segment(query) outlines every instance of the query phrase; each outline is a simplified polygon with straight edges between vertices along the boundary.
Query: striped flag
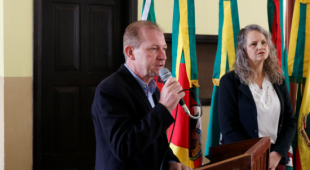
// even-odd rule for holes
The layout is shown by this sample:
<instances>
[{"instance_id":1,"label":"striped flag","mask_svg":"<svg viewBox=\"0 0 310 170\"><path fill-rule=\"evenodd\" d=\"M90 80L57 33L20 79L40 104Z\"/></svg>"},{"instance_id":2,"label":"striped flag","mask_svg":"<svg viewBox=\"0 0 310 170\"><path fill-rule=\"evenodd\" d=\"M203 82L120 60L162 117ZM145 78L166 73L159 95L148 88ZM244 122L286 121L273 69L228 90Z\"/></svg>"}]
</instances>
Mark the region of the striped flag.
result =
<instances>
[{"instance_id":1,"label":"striped flag","mask_svg":"<svg viewBox=\"0 0 310 170\"><path fill-rule=\"evenodd\" d=\"M145 20L152 21L156 23L156 20L154 6L154 0L143 0L142 13L142 15L141 20Z\"/></svg>"},{"instance_id":2,"label":"striped flag","mask_svg":"<svg viewBox=\"0 0 310 170\"><path fill-rule=\"evenodd\" d=\"M220 131L218 117L218 109L217 107L219 82L221 77L230 69L235 61L235 52L237 45L237 40L238 34L240 30L237 0L229 0L231 1L223 0L219 0L219 23L218 44L215 59L214 69L213 74L213 82L214 86L213 91L211 105L209 121L207 137L205 152L205 156L208 157L209 153L209 147L215 146L219 145L220 141Z\"/></svg>"},{"instance_id":3,"label":"striped flag","mask_svg":"<svg viewBox=\"0 0 310 170\"><path fill-rule=\"evenodd\" d=\"M174 3L173 24L172 33L172 76L176 78L184 89L188 89L190 88L195 91L198 96L198 77L197 66L196 51L195 28L195 21L194 0L175 0ZM202 165L201 124L200 119L197 120L191 119L185 113L180 106L177 111L176 108L172 113L173 116L178 115L175 121L175 127L171 141L170 146L174 153L182 163L189 167L195 168ZM190 111L192 115L198 114L200 110L198 103L198 98L189 91L185 91L185 96L183 99ZM172 126L169 129L169 133L168 137L170 138Z\"/></svg>"},{"instance_id":4,"label":"striped flag","mask_svg":"<svg viewBox=\"0 0 310 170\"><path fill-rule=\"evenodd\" d=\"M286 79L285 79L288 89L290 89L289 86L288 70L287 55L286 47L285 43L283 21L283 0L268 0L268 16L269 30L272 34L272 39L277 51L278 64L279 66L282 70Z\"/></svg>"},{"instance_id":5,"label":"striped flag","mask_svg":"<svg viewBox=\"0 0 310 170\"><path fill-rule=\"evenodd\" d=\"M294 160L294 168L297 170L310 170L310 142L309 138L310 132L310 128L306 126L310 124L309 119L307 119L310 112L310 67L309 69L310 56L310 0L296 0L295 2L292 22L290 42L290 46L288 58L288 66L290 81L298 83L298 91L297 98L296 111L295 115L298 121L297 126L297 132L293 141Z\"/></svg>"},{"instance_id":6,"label":"striped flag","mask_svg":"<svg viewBox=\"0 0 310 170\"><path fill-rule=\"evenodd\" d=\"M273 44L274 42L277 52L278 64L279 66L282 70L284 74L285 80L288 90L291 88L289 88L288 67L287 58L287 54L284 35L283 24L283 0L268 0L267 6L268 10L268 15L269 31L271 32L272 36ZM292 147L290 147L290 153L288 150L288 155L290 159L290 161L286 166L286 170L293 170L292 155Z\"/></svg>"}]
</instances>

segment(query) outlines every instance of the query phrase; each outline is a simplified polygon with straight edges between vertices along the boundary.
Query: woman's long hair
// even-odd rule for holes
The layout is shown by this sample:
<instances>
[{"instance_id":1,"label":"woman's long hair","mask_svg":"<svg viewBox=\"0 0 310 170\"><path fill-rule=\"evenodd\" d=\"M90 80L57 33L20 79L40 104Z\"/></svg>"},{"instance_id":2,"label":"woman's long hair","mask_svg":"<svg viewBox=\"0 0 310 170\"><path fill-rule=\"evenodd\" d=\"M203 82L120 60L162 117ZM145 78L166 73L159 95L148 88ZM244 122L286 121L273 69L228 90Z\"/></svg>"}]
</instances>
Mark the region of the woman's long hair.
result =
<instances>
[{"instance_id":1,"label":"woman's long hair","mask_svg":"<svg viewBox=\"0 0 310 170\"><path fill-rule=\"evenodd\" d=\"M261 27L261 26L253 24L254 25L249 25L244 28L240 30L238 37L238 42L236 52L236 60L233 67L235 71L241 82L241 83L249 85L254 79L255 73L253 69L251 68L249 64L250 60L247 54L246 49L246 41L248 32L253 31L258 31L262 33L265 37L266 38L269 50L269 55L266 60L265 60L263 65L263 69L268 76L271 83L282 84L283 79L283 75L278 65L278 60L276 54L276 48L275 50L274 45L272 42L270 34Z\"/></svg>"}]
</instances>

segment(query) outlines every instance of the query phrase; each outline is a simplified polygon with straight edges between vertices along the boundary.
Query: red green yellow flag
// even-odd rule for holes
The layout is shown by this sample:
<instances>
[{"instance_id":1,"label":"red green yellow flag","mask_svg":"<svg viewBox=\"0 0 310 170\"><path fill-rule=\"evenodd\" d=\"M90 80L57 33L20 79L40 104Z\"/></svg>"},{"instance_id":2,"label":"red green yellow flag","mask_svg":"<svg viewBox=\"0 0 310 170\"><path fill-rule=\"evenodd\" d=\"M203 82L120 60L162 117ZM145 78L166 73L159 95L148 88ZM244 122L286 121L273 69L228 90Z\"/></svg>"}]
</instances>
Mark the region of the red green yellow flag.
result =
<instances>
[{"instance_id":1,"label":"red green yellow flag","mask_svg":"<svg viewBox=\"0 0 310 170\"><path fill-rule=\"evenodd\" d=\"M175 0L174 3L173 24L172 33L172 76L176 78L185 90L190 88L198 94L198 78L196 54L195 25L195 21L194 0ZM170 146L174 153L182 163L189 167L195 168L202 165L201 128L200 119L190 119L180 106L177 111L176 109L171 113L174 117L177 113L177 118L175 121L175 127ZM185 96L183 99L190 111L192 115L197 115L200 110L198 103L198 98L190 91L185 91ZM170 126L168 138L170 138L172 128Z\"/></svg>"},{"instance_id":2,"label":"red green yellow flag","mask_svg":"<svg viewBox=\"0 0 310 170\"><path fill-rule=\"evenodd\" d=\"M280 68L281 68L285 78L285 80L288 90L290 89L289 86L288 66L287 59L287 54L284 35L283 18L283 0L268 0L267 6L268 10L268 15L269 31L271 32L272 36L272 40L275 45L275 47L277 51L278 64ZM288 155L290 160L286 166L286 170L293 170L293 159L292 161L293 156L292 147L290 147L290 151L288 151Z\"/></svg>"},{"instance_id":3,"label":"red green yellow flag","mask_svg":"<svg viewBox=\"0 0 310 170\"><path fill-rule=\"evenodd\" d=\"M284 35L283 16L283 0L268 0L268 15L269 31L271 32L272 36L272 40L275 45L277 52L278 64L279 66L282 70L286 79L285 79L288 89L290 89L289 86L288 66L287 59L287 53L286 48Z\"/></svg>"},{"instance_id":4,"label":"red green yellow flag","mask_svg":"<svg viewBox=\"0 0 310 170\"><path fill-rule=\"evenodd\" d=\"M210 115L209 120L207 138L206 143L205 154L206 158L209 154L209 147L215 146L219 145L220 141L220 131L218 117L218 110L217 106L218 96L218 88L220 79L227 71L231 69L233 64L235 61L235 52L237 45L237 40L238 34L240 30L237 0L219 0L219 23L218 44L215 59L214 69L213 74L213 81L214 85L211 103Z\"/></svg>"},{"instance_id":5,"label":"red green yellow flag","mask_svg":"<svg viewBox=\"0 0 310 170\"><path fill-rule=\"evenodd\" d=\"M296 137L293 141L293 145L295 153L294 162L294 168L298 170L306 170L310 169L310 142L309 138L310 132L310 127L306 126L310 124L309 118L310 108L310 67L309 69L310 56L310 0L296 0L295 2L292 22L290 42L289 48L288 62L288 66L290 81L295 82L299 84L298 89L297 102L296 107L296 111L295 115L298 121L297 126L297 130Z\"/></svg>"}]
</instances>

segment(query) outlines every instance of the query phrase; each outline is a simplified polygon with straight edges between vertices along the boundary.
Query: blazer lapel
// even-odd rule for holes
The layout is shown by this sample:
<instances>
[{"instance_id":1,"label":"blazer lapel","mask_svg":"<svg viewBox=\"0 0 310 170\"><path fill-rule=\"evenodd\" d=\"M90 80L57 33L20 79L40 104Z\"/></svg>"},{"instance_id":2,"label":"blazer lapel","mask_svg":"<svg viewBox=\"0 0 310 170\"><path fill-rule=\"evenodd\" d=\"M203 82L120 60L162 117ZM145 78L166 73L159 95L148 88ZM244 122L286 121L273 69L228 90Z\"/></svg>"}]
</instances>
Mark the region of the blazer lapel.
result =
<instances>
[{"instance_id":1,"label":"blazer lapel","mask_svg":"<svg viewBox=\"0 0 310 170\"><path fill-rule=\"evenodd\" d=\"M240 91L245 94L248 98L254 102L254 99L248 85L247 85L240 83L239 88Z\"/></svg>"},{"instance_id":2,"label":"blazer lapel","mask_svg":"<svg viewBox=\"0 0 310 170\"><path fill-rule=\"evenodd\" d=\"M128 87L129 85L131 88L141 101L147 106L148 110L151 110L152 108L152 107L147 97L139 83L137 81L129 71L124 65L121 65L121 66L118 71L128 83Z\"/></svg>"},{"instance_id":3,"label":"blazer lapel","mask_svg":"<svg viewBox=\"0 0 310 170\"><path fill-rule=\"evenodd\" d=\"M252 94L252 93L249 88L249 86L241 83L240 82L239 89L242 93L243 94L249 99L247 100L243 100L242 103L245 104L251 105L251 107L247 107L252 109L248 110L247 109L247 113L252 113L253 122L256 122L257 125L257 113L256 105ZM256 128L257 126L256 124Z\"/></svg>"},{"instance_id":4,"label":"blazer lapel","mask_svg":"<svg viewBox=\"0 0 310 170\"><path fill-rule=\"evenodd\" d=\"M158 88L157 87L153 95L153 99L155 104L157 104L160 98L160 93Z\"/></svg>"}]
</instances>

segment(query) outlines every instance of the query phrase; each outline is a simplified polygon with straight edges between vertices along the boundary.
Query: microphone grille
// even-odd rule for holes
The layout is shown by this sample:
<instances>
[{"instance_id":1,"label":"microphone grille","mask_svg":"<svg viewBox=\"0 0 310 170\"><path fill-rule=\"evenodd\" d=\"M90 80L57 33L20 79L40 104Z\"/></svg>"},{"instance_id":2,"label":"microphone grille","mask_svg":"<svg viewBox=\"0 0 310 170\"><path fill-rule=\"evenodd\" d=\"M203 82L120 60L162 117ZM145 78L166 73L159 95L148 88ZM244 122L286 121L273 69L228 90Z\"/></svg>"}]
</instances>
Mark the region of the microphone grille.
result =
<instances>
[{"instance_id":1,"label":"microphone grille","mask_svg":"<svg viewBox=\"0 0 310 170\"><path fill-rule=\"evenodd\" d=\"M166 68L162 68L161 70L160 68L159 74L161 78L165 83L166 81L166 80L172 76L170 71L168 71L170 70Z\"/></svg>"}]
</instances>

